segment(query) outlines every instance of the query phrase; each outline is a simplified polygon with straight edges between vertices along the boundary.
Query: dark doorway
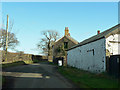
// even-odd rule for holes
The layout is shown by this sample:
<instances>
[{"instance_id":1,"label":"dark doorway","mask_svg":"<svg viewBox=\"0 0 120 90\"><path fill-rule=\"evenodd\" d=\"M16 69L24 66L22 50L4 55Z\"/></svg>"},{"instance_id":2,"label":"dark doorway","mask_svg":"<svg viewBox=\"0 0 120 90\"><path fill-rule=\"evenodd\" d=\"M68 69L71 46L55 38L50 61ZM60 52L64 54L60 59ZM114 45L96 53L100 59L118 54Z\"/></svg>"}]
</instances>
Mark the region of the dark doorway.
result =
<instances>
[{"instance_id":1,"label":"dark doorway","mask_svg":"<svg viewBox=\"0 0 120 90\"><path fill-rule=\"evenodd\" d=\"M53 63L58 64L58 60L62 60L62 66L64 63L64 58L62 57L58 57L53 59Z\"/></svg>"},{"instance_id":2,"label":"dark doorway","mask_svg":"<svg viewBox=\"0 0 120 90\"><path fill-rule=\"evenodd\" d=\"M120 75L120 70L119 72L120 68L120 55L112 55L111 57L110 55L109 66L109 74L115 76L115 77L119 77Z\"/></svg>"}]
</instances>

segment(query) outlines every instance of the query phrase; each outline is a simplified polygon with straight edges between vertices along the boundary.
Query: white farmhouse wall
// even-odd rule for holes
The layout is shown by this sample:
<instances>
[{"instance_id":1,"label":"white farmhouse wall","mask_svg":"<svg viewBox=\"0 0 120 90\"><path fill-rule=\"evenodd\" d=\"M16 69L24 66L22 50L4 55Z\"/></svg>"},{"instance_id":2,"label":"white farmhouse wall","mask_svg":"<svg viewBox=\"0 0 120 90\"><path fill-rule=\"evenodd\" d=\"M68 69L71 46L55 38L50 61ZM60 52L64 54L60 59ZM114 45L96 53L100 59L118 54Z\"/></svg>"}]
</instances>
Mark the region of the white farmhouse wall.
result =
<instances>
[{"instance_id":1,"label":"white farmhouse wall","mask_svg":"<svg viewBox=\"0 0 120 90\"><path fill-rule=\"evenodd\" d=\"M106 60L105 62L106 58L106 53L105 55L106 51L105 42L105 38L98 40L87 44L82 46L77 47L68 51L67 54L68 54L67 57L67 63L70 67L71 66L85 70L97 73L102 72L104 72L106 69L106 64L105 66ZM89 50L91 50L94 49L94 54L93 56L93 51L86 52Z\"/></svg>"},{"instance_id":2,"label":"white farmhouse wall","mask_svg":"<svg viewBox=\"0 0 120 90\"><path fill-rule=\"evenodd\" d=\"M120 54L120 34L114 34L116 35L111 35L107 38L106 39L106 49L108 49L112 56L113 55ZM111 41L112 41L112 42L111 43Z\"/></svg>"}]
</instances>

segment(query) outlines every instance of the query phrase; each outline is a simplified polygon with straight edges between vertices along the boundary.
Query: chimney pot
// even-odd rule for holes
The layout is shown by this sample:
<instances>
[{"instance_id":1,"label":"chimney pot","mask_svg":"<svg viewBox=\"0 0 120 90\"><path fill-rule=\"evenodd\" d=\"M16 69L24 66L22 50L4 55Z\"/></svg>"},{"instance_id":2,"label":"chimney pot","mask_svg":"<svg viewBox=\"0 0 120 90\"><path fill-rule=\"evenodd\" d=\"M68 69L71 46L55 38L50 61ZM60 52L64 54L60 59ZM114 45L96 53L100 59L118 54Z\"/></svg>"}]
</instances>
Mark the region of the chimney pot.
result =
<instances>
[{"instance_id":1,"label":"chimney pot","mask_svg":"<svg viewBox=\"0 0 120 90\"><path fill-rule=\"evenodd\" d=\"M100 34L100 30L99 31L98 29L97 34Z\"/></svg>"},{"instance_id":2,"label":"chimney pot","mask_svg":"<svg viewBox=\"0 0 120 90\"><path fill-rule=\"evenodd\" d=\"M68 27L65 27L65 30L68 30Z\"/></svg>"},{"instance_id":3,"label":"chimney pot","mask_svg":"<svg viewBox=\"0 0 120 90\"><path fill-rule=\"evenodd\" d=\"M68 33L68 36L70 36L70 33Z\"/></svg>"},{"instance_id":4,"label":"chimney pot","mask_svg":"<svg viewBox=\"0 0 120 90\"><path fill-rule=\"evenodd\" d=\"M65 36L69 35L69 31L68 27L65 27Z\"/></svg>"}]
</instances>

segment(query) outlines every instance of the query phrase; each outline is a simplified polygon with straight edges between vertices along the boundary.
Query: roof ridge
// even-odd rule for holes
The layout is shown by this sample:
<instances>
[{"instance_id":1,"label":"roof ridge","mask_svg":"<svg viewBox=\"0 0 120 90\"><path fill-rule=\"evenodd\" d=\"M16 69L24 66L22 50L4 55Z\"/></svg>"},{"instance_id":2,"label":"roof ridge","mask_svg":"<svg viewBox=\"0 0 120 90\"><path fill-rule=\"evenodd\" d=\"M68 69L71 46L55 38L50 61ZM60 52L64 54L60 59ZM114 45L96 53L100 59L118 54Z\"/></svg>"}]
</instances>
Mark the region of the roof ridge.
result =
<instances>
[{"instance_id":1,"label":"roof ridge","mask_svg":"<svg viewBox=\"0 0 120 90\"><path fill-rule=\"evenodd\" d=\"M116 30L113 28L117 28L120 27L120 24L118 24L104 31L99 34L92 36L89 38L82 41L77 45L74 46L67 50L70 50L76 47L83 45L87 43L90 43L91 42L102 38L109 34L109 33L113 31L113 29Z\"/></svg>"},{"instance_id":2,"label":"roof ridge","mask_svg":"<svg viewBox=\"0 0 120 90\"><path fill-rule=\"evenodd\" d=\"M70 36L66 36L67 38L71 38L69 39L73 41L73 42L78 44L79 42L72 37Z\"/></svg>"},{"instance_id":3,"label":"roof ridge","mask_svg":"<svg viewBox=\"0 0 120 90\"><path fill-rule=\"evenodd\" d=\"M60 40L65 37L72 41L73 43L78 44L79 42L70 36L65 36L64 34L64 36L55 41L55 43L54 44L58 42Z\"/></svg>"}]
</instances>

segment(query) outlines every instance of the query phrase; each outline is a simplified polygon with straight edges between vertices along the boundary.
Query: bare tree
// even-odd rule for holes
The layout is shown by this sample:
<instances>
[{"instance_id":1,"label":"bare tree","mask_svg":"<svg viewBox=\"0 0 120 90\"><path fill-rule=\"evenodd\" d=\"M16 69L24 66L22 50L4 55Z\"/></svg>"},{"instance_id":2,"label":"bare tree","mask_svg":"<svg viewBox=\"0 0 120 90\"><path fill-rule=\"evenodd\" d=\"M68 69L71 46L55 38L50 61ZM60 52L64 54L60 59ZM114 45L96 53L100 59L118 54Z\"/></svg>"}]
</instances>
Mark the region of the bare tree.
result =
<instances>
[{"instance_id":1,"label":"bare tree","mask_svg":"<svg viewBox=\"0 0 120 90\"><path fill-rule=\"evenodd\" d=\"M52 30L48 30L46 31L42 31L42 34L44 37L40 39L40 41L37 45L40 50L42 50L43 53L49 56L51 55L52 50L52 46L53 46L55 41L57 40L59 36L58 32Z\"/></svg>"},{"instance_id":2,"label":"bare tree","mask_svg":"<svg viewBox=\"0 0 120 90\"><path fill-rule=\"evenodd\" d=\"M14 49L15 47L19 42L14 33L8 32L8 48ZM4 51L6 47L6 30L4 29L0 29L0 48L3 48Z\"/></svg>"}]
</instances>

